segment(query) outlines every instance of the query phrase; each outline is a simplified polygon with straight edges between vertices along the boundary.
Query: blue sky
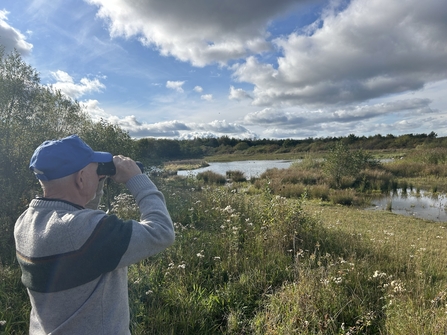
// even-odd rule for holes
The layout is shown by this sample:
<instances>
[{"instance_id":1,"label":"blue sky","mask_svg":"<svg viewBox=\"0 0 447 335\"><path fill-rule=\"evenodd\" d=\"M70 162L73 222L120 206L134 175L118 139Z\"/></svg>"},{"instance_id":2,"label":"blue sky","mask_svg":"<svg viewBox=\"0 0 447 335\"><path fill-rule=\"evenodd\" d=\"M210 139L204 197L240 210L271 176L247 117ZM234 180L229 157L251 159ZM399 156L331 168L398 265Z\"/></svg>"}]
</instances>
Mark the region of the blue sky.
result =
<instances>
[{"instance_id":1,"label":"blue sky","mask_svg":"<svg viewBox=\"0 0 447 335\"><path fill-rule=\"evenodd\" d=\"M358 135L428 133L434 131L440 136L447 136L447 7L444 0L218 0L51 0L4 0L0 6L0 43L9 51L15 48L23 55L24 60L39 71L42 84L54 86L68 96L79 101L95 120L103 119L119 125L133 137L189 138L225 135L240 138L298 138Z\"/></svg>"}]
</instances>

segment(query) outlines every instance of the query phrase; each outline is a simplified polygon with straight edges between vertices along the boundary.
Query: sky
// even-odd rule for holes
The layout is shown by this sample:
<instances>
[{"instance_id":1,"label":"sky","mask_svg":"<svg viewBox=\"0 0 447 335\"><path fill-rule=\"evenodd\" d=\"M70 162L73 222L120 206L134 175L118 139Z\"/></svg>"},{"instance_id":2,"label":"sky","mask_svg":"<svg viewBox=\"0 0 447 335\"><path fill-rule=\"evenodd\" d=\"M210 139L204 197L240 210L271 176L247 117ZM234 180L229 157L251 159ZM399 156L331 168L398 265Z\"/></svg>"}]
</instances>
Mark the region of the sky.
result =
<instances>
[{"instance_id":1,"label":"sky","mask_svg":"<svg viewBox=\"0 0 447 335\"><path fill-rule=\"evenodd\" d=\"M42 85L52 86L81 104L94 120L104 120L118 125L134 138L147 137L181 139L208 137L294 139L359 136L418 134L435 132L439 136L447 136L447 3L443 0L143 0L3 0L0 4L0 42L8 53L16 47L26 62L39 72Z\"/></svg>"}]
</instances>

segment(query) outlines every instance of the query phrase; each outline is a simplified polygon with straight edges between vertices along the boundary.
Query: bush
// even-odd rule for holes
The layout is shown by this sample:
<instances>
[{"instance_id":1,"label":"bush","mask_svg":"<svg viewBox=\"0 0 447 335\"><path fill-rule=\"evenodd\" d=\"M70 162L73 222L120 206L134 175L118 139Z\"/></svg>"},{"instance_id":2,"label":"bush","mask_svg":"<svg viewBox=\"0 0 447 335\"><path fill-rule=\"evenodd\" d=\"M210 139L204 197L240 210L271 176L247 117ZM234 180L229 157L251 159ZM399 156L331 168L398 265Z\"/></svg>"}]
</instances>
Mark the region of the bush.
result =
<instances>
[{"instance_id":1,"label":"bush","mask_svg":"<svg viewBox=\"0 0 447 335\"><path fill-rule=\"evenodd\" d=\"M213 184L222 185L226 183L226 179L223 175L216 173L212 171L207 171L199 173L196 175L197 180L203 181L206 184Z\"/></svg>"},{"instance_id":2,"label":"bush","mask_svg":"<svg viewBox=\"0 0 447 335\"><path fill-rule=\"evenodd\" d=\"M351 189L344 189L342 190L332 190L329 197L331 202L335 204L346 205L353 205L357 203L357 200L355 190Z\"/></svg>"},{"instance_id":3,"label":"bush","mask_svg":"<svg viewBox=\"0 0 447 335\"><path fill-rule=\"evenodd\" d=\"M227 171L226 173L226 177L234 182L243 182L247 180L243 172L238 170L233 170L235 171Z\"/></svg>"}]
</instances>

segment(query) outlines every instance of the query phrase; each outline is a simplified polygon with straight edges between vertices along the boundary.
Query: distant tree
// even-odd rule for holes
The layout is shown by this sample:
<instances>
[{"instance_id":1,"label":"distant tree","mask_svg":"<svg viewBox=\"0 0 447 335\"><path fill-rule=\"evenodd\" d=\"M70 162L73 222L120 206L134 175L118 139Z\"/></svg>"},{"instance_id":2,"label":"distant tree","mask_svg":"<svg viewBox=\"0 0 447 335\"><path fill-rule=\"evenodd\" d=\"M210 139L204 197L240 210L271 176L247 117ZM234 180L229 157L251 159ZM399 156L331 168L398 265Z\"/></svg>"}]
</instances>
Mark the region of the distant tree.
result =
<instances>
[{"instance_id":1,"label":"distant tree","mask_svg":"<svg viewBox=\"0 0 447 335\"><path fill-rule=\"evenodd\" d=\"M162 161L160 157L158 157L156 150L156 138L143 138L138 140L137 140L135 144L136 148L135 147L136 153L136 158L141 161L148 166L155 166L160 165Z\"/></svg>"},{"instance_id":2,"label":"distant tree","mask_svg":"<svg viewBox=\"0 0 447 335\"><path fill-rule=\"evenodd\" d=\"M375 162L369 154L361 150L350 151L343 141L338 141L334 146L330 148L329 153L324 163L324 170L333 180L336 187L340 188L343 177L357 177L360 171L370 164L375 164Z\"/></svg>"},{"instance_id":3,"label":"distant tree","mask_svg":"<svg viewBox=\"0 0 447 335\"><path fill-rule=\"evenodd\" d=\"M234 150L236 150L243 151L248 149L249 147L248 143L244 142L240 142L234 146Z\"/></svg>"},{"instance_id":4,"label":"distant tree","mask_svg":"<svg viewBox=\"0 0 447 335\"><path fill-rule=\"evenodd\" d=\"M431 134L428 135L429 138L436 138L438 135L433 131L429 133Z\"/></svg>"}]
</instances>

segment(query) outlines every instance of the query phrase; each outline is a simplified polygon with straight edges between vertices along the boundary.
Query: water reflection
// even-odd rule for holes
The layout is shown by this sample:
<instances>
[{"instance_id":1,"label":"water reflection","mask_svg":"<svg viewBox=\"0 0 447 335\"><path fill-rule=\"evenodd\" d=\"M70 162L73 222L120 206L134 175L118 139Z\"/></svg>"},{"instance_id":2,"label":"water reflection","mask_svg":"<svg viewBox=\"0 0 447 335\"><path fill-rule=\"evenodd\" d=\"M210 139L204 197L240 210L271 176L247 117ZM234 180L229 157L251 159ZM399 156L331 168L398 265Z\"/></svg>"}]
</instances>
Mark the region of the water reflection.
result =
<instances>
[{"instance_id":1,"label":"water reflection","mask_svg":"<svg viewBox=\"0 0 447 335\"><path fill-rule=\"evenodd\" d=\"M178 171L177 175L188 176L194 176L201 172L210 171L220 174L225 176L227 171L242 171L247 179L260 176L264 172L268 169L273 168L277 168L282 169L289 168L293 161L285 160L252 160L250 161L244 161L222 162L211 162L209 166L202 168L191 170Z\"/></svg>"},{"instance_id":2,"label":"water reflection","mask_svg":"<svg viewBox=\"0 0 447 335\"><path fill-rule=\"evenodd\" d=\"M434 221L447 222L447 214L446 210L447 202L447 198L445 194L435 194L425 191L419 191L408 189L406 190L398 189L397 192L390 192L390 194L380 199L375 199L371 202L375 205L372 209L379 210L387 210L387 209L391 203L391 210L393 213L406 215Z\"/></svg>"}]
</instances>

